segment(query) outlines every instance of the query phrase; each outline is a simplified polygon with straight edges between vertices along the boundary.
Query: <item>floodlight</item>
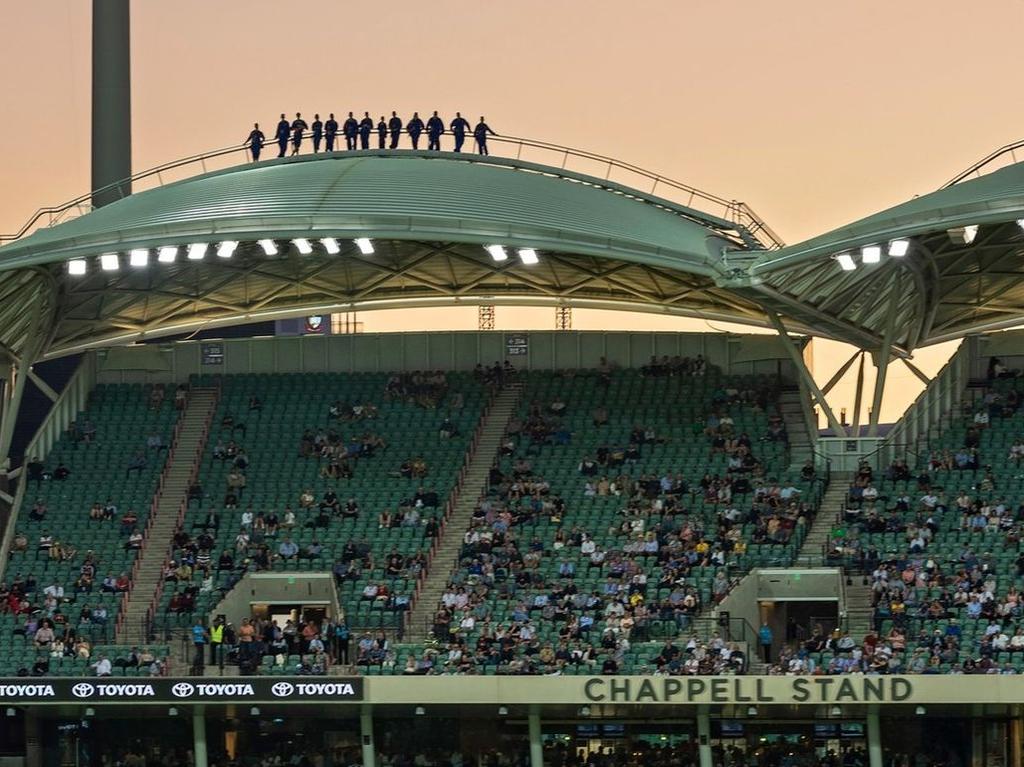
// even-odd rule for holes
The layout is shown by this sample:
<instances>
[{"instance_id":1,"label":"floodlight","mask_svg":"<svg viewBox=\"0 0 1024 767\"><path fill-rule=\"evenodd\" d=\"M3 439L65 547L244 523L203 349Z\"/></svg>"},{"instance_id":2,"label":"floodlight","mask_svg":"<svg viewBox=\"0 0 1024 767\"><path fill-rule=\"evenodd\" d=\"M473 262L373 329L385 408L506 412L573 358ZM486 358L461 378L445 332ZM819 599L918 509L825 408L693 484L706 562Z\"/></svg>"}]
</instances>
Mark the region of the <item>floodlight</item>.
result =
<instances>
[{"instance_id":1,"label":"floodlight","mask_svg":"<svg viewBox=\"0 0 1024 767\"><path fill-rule=\"evenodd\" d=\"M359 250L362 255L372 255L374 252L374 247L370 238L356 238L354 241Z\"/></svg>"},{"instance_id":2,"label":"floodlight","mask_svg":"<svg viewBox=\"0 0 1024 767\"><path fill-rule=\"evenodd\" d=\"M230 258L235 251L238 245L238 241L232 241L228 240L220 243L217 247L217 256L223 258Z\"/></svg>"},{"instance_id":3,"label":"floodlight","mask_svg":"<svg viewBox=\"0 0 1024 767\"><path fill-rule=\"evenodd\" d=\"M852 271L856 269L856 263L849 253L842 253L836 256L836 259L841 267L845 271Z\"/></svg>"},{"instance_id":4,"label":"floodlight","mask_svg":"<svg viewBox=\"0 0 1024 767\"><path fill-rule=\"evenodd\" d=\"M119 257L116 253L108 253L100 255L101 268L106 271L114 271L118 269L120 264Z\"/></svg>"},{"instance_id":5,"label":"floodlight","mask_svg":"<svg viewBox=\"0 0 1024 767\"><path fill-rule=\"evenodd\" d=\"M336 238L330 237L319 240L324 247L327 253L331 255L337 255L340 251L340 247Z\"/></svg>"},{"instance_id":6,"label":"floodlight","mask_svg":"<svg viewBox=\"0 0 1024 767\"><path fill-rule=\"evenodd\" d=\"M148 265L149 261L149 253L148 249L132 249L129 254L129 262L132 267L144 267Z\"/></svg>"},{"instance_id":7,"label":"floodlight","mask_svg":"<svg viewBox=\"0 0 1024 767\"><path fill-rule=\"evenodd\" d=\"M208 249L208 243L193 243L188 246L188 259L198 261L204 258Z\"/></svg>"},{"instance_id":8,"label":"floodlight","mask_svg":"<svg viewBox=\"0 0 1024 767\"><path fill-rule=\"evenodd\" d=\"M87 261L84 259L74 259L69 261L67 266L68 274L75 276L84 276L87 272Z\"/></svg>"},{"instance_id":9,"label":"floodlight","mask_svg":"<svg viewBox=\"0 0 1024 767\"><path fill-rule=\"evenodd\" d=\"M258 241L266 256L273 256L278 254L278 249L274 240L270 239L263 239Z\"/></svg>"},{"instance_id":10,"label":"floodlight","mask_svg":"<svg viewBox=\"0 0 1024 767\"><path fill-rule=\"evenodd\" d=\"M531 248L518 249L518 255L521 261L525 265L534 265L538 263L538 257L535 249Z\"/></svg>"},{"instance_id":11,"label":"floodlight","mask_svg":"<svg viewBox=\"0 0 1024 767\"><path fill-rule=\"evenodd\" d=\"M879 263L881 255L881 248L877 245L870 245L862 247L862 263L871 264Z\"/></svg>"},{"instance_id":12,"label":"floodlight","mask_svg":"<svg viewBox=\"0 0 1024 767\"><path fill-rule=\"evenodd\" d=\"M976 237L979 229L978 225L967 225L967 226L952 228L946 231L952 243L959 245L968 245L972 244Z\"/></svg>"},{"instance_id":13,"label":"floodlight","mask_svg":"<svg viewBox=\"0 0 1024 767\"><path fill-rule=\"evenodd\" d=\"M173 263L176 259L178 251L177 246L165 246L158 249L158 261L162 263Z\"/></svg>"},{"instance_id":14,"label":"floodlight","mask_svg":"<svg viewBox=\"0 0 1024 767\"><path fill-rule=\"evenodd\" d=\"M906 255L909 250L910 245L910 241L906 239L896 239L889 242L888 249L888 255L892 257L902 257Z\"/></svg>"},{"instance_id":15,"label":"floodlight","mask_svg":"<svg viewBox=\"0 0 1024 767\"><path fill-rule=\"evenodd\" d=\"M490 245L486 247L487 252L490 254L494 261L499 262L507 260L508 256L504 246L500 245Z\"/></svg>"}]
</instances>

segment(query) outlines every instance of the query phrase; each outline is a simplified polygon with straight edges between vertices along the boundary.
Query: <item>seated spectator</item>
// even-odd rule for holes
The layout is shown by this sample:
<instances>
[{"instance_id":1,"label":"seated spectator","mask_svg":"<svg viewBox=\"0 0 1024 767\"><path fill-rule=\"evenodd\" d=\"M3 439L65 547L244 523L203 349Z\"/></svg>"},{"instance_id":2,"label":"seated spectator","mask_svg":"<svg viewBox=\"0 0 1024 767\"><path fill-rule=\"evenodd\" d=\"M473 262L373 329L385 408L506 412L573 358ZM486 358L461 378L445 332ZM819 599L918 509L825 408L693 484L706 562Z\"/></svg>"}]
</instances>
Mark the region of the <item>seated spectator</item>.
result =
<instances>
[{"instance_id":1,"label":"seated spectator","mask_svg":"<svg viewBox=\"0 0 1024 767\"><path fill-rule=\"evenodd\" d=\"M290 538L286 536L279 546L278 551L279 556L283 559L288 560L296 558L299 551L297 544L293 542Z\"/></svg>"},{"instance_id":2,"label":"seated spectator","mask_svg":"<svg viewBox=\"0 0 1024 767\"><path fill-rule=\"evenodd\" d=\"M94 669L96 677L104 677L111 676L112 672L112 664L106 655L101 655L99 660L90 666Z\"/></svg>"}]
</instances>

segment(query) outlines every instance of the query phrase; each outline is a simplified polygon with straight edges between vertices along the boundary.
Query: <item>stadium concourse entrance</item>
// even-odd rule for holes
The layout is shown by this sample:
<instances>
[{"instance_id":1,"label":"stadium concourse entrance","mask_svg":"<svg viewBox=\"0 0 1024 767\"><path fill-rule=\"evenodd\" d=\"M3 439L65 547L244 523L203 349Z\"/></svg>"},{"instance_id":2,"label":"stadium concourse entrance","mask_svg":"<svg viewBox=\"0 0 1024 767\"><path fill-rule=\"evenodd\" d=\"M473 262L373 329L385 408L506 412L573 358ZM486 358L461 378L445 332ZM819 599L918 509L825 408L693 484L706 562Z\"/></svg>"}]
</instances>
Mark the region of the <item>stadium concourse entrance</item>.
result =
<instances>
[{"instance_id":1,"label":"stadium concourse entrance","mask_svg":"<svg viewBox=\"0 0 1024 767\"><path fill-rule=\"evenodd\" d=\"M935 711L898 707L882 716L851 708L819 714L791 707L724 707L710 715L691 707L652 706L641 709L552 706L533 711L519 706L453 705L429 701L422 706L226 704L199 706L94 706L10 707L0 722L0 763L28 767L207 767L279 765L303 767L663 767L1021 767L1021 718L1005 708L950 706Z\"/></svg>"}]
</instances>

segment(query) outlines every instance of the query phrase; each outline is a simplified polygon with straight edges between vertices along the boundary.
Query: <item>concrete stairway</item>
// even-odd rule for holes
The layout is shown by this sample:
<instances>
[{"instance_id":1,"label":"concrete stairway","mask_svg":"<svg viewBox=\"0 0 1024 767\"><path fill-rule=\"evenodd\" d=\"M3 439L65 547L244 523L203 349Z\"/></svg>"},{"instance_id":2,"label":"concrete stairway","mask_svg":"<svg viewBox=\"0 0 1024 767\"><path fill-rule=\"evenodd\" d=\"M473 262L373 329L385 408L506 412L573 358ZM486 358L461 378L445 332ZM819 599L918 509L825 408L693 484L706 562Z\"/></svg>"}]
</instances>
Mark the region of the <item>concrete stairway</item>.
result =
<instances>
[{"instance_id":1,"label":"concrete stairway","mask_svg":"<svg viewBox=\"0 0 1024 767\"><path fill-rule=\"evenodd\" d=\"M798 470L803 467L806 461L813 459L812 435L808 434L806 422L800 398L806 395L801 387L794 386L782 390L779 395L778 406L785 425L789 441L791 470Z\"/></svg>"},{"instance_id":2,"label":"concrete stairway","mask_svg":"<svg viewBox=\"0 0 1024 767\"><path fill-rule=\"evenodd\" d=\"M215 389L192 389L185 409L181 414L176 438L167 458L155 511L146 533L145 545L136 568L124 619L118 629L118 641L125 644L142 644L146 641L144 626L148 611L160 588L162 571L196 467L209 433L209 420L219 398Z\"/></svg>"},{"instance_id":3,"label":"concrete stairway","mask_svg":"<svg viewBox=\"0 0 1024 767\"><path fill-rule=\"evenodd\" d=\"M845 585L845 592L846 626L852 638L859 643L873 627L872 588L868 585L863 585L864 577L854 575L852 579L853 585Z\"/></svg>"},{"instance_id":4,"label":"concrete stairway","mask_svg":"<svg viewBox=\"0 0 1024 767\"><path fill-rule=\"evenodd\" d=\"M430 565L429 572L419 592L410 614L408 628L409 640L418 641L426 638L435 612L457 562L464 534L469 526L472 514L481 497L486 491L489 472L498 451L508 423L514 413L521 394L521 385L513 384L500 391L483 421L475 449L469 460L463 484Z\"/></svg>"},{"instance_id":5,"label":"concrete stairway","mask_svg":"<svg viewBox=\"0 0 1024 767\"><path fill-rule=\"evenodd\" d=\"M829 484L823 496L819 510L811 527L802 545L795 564L804 567L823 567L824 549L831 532L842 518L844 503L852 477L848 473L832 472Z\"/></svg>"}]
</instances>

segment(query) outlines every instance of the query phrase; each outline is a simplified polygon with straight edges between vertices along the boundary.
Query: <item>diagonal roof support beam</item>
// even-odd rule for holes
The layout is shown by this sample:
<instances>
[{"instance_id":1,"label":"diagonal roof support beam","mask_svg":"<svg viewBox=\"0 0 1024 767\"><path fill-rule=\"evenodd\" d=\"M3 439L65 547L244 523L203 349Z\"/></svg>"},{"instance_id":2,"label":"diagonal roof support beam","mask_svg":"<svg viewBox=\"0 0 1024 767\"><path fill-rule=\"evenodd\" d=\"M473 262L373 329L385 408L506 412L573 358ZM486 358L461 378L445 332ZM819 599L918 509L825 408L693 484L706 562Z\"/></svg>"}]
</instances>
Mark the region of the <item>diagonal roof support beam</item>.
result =
<instances>
[{"instance_id":1,"label":"diagonal roof support beam","mask_svg":"<svg viewBox=\"0 0 1024 767\"><path fill-rule=\"evenodd\" d=\"M931 379L912 363L909 359L903 358L902 361L907 368L927 387L933 381Z\"/></svg>"},{"instance_id":2,"label":"diagonal roof support beam","mask_svg":"<svg viewBox=\"0 0 1024 767\"><path fill-rule=\"evenodd\" d=\"M840 368L826 384L822 389L822 393L827 395L842 378L856 360L861 353L861 350L857 350Z\"/></svg>"},{"instance_id":3,"label":"diagonal roof support beam","mask_svg":"<svg viewBox=\"0 0 1024 767\"><path fill-rule=\"evenodd\" d=\"M825 415L834 433L838 436L847 436L846 431L835 415L828 403L825 396L814 380L804 361L801 351L790 337L778 314L772 310L767 310L768 317L783 345L793 362L798 374L806 387Z\"/></svg>"}]
</instances>

